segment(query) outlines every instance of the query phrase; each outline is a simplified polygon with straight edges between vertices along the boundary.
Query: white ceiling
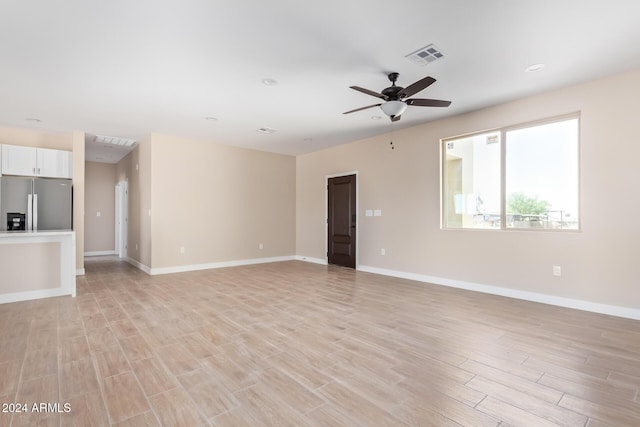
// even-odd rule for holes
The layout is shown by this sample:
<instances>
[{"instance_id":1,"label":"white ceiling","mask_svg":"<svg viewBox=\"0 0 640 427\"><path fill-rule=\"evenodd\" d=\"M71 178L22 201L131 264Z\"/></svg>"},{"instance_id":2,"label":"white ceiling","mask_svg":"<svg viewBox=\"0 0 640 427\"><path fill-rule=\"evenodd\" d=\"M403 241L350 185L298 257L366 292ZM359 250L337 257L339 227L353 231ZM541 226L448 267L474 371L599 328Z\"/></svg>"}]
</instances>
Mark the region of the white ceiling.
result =
<instances>
[{"instance_id":1,"label":"white ceiling","mask_svg":"<svg viewBox=\"0 0 640 427\"><path fill-rule=\"evenodd\" d=\"M93 134L138 139L154 131L268 151L296 155L390 131L390 119L372 120L372 116L385 116L377 107L344 116L343 111L377 103L378 99L349 89L352 84L378 91L389 85L386 72L400 72L399 85L403 87L430 74L438 81L415 97L452 100L450 108L409 107L395 129L489 106L520 97L640 67L640 2L636 0L394 0L331 0L311 1L119 0L102 1L0 0L0 121L1 125L57 131L81 130ZM446 57L425 67L410 62L404 56L432 42L443 51ZM524 69L534 63L546 63L544 70L527 74ZM265 126L279 130L265 135L256 130ZM262 84L265 77L279 81L275 87ZM35 117L42 122L25 121ZM208 115L219 120L205 120Z\"/></svg>"}]
</instances>

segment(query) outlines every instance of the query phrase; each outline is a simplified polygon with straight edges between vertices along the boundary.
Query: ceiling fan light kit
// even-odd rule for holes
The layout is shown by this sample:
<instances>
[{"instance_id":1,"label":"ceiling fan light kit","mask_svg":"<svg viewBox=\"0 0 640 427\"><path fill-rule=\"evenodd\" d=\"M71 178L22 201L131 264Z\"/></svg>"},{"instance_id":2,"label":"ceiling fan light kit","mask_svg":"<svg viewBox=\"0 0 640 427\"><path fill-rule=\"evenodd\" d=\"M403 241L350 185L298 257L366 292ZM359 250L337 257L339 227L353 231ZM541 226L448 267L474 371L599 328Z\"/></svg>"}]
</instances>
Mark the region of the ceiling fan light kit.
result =
<instances>
[{"instance_id":1,"label":"ceiling fan light kit","mask_svg":"<svg viewBox=\"0 0 640 427\"><path fill-rule=\"evenodd\" d=\"M384 89L379 93L371 90L356 86L351 86L352 89L381 99L385 101L384 103L376 104L344 112L343 114L348 114L370 108L381 106L382 111L394 121L400 120L401 115L406 109L408 105L414 106L433 107L448 107L452 102L442 100L413 98L405 99L425 89L436 81L433 77L428 76L404 88L395 84L399 74L395 72L388 74L388 79L392 82L391 86Z\"/></svg>"},{"instance_id":2,"label":"ceiling fan light kit","mask_svg":"<svg viewBox=\"0 0 640 427\"><path fill-rule=\"evenodd\" d=\"M404 102L395 100L391 100L384 103L380 107L384 113L388 116L392 118L396 116L400 116L407 108L407 104Z\"/></svg>"}]
</instances>

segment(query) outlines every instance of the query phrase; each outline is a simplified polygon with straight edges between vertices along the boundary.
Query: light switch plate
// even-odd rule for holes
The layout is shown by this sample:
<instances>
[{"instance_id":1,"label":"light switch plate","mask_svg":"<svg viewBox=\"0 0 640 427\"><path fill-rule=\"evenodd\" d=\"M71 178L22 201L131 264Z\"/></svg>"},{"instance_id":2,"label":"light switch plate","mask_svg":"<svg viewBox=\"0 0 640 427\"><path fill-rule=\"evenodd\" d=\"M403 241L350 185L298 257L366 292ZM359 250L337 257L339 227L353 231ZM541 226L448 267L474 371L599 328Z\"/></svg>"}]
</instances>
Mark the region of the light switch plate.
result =
<instances>
[{"instance_id":1,"label":"light switch plate","mask_svg":"<svg viewBox=\"0 0 640 427\"><path fill-rule=\"evenodd\" d=\"M366 210L365 212L365 216L369 217L373 216L373 211L371 210Z\"/></svg>"},{"instance_id":2,"label":"light switch plate","mask_svg":"<svg viewBox=\"0 0 640 427\"><path fill-rule=\"evenodd\" d=\"M374 210L374 216L378 217L381 216L382 216L382 211L378 209L376 210Z\"/></svg>"}]
</instances>

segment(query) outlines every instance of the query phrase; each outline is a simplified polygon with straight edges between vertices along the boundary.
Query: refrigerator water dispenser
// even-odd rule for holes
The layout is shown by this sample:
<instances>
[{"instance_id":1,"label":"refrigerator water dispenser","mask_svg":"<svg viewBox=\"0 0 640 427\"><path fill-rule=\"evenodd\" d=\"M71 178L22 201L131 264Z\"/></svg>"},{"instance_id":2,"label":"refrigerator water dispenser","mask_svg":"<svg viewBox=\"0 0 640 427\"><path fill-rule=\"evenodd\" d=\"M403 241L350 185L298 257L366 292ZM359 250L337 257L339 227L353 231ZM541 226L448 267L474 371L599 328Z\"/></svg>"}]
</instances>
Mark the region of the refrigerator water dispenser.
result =
<instances>
[{"instance_id":1,"label":"refrigerator water dispenser","mask_svg":"<svg viewBox=\"0 0 640 427\"><path fill-rule=\"evenodd\" d=\"M22 230L26 230L26 219L25 221L26 215L23 213L7 213L7 230L11 231Z\"/></svg>"}]
</instances>

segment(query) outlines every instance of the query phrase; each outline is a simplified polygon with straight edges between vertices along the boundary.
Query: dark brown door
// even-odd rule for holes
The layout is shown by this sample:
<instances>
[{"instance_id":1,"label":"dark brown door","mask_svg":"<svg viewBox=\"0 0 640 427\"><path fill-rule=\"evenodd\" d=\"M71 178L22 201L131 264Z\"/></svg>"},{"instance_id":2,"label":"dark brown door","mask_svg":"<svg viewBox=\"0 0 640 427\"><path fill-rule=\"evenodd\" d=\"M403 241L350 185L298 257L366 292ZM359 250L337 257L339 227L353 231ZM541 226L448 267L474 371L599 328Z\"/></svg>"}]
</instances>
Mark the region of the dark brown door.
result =
<instances>
[{"instance_id":1,"label":"dark brown door","mask_svg":"<svg viewBox=\"0 0 640 427\"><path fill-rule=\"evenodd\" d=\"M356 252L356 174L342 177L330 178L328 183L328 263L353 268L355 268Z\"/></svg>"}]
</instances>

